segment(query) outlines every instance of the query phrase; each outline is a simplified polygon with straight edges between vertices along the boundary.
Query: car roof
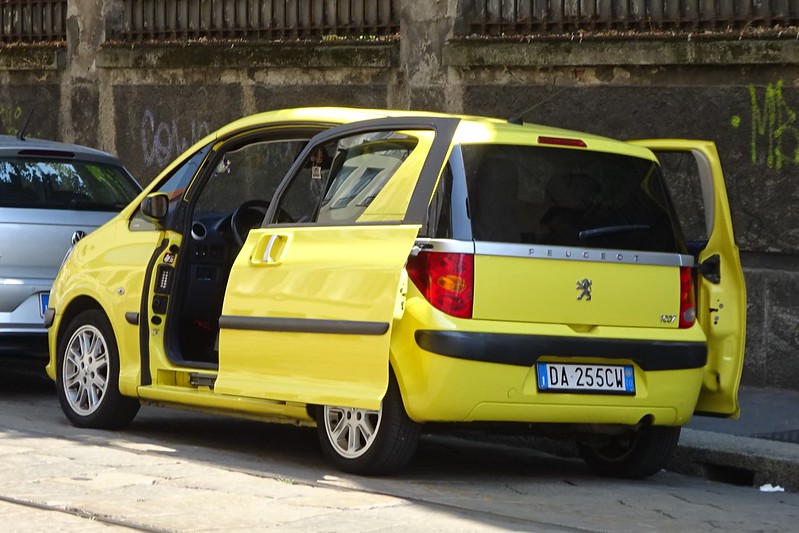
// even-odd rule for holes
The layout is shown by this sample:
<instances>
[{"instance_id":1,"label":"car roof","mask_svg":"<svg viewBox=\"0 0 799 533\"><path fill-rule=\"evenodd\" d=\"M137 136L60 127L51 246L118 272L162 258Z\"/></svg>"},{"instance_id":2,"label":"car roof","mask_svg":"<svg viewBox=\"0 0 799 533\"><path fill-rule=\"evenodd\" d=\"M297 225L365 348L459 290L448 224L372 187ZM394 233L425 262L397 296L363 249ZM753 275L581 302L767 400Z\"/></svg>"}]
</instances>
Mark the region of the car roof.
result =
<instances>
[{"instance_id":1,"label":"car roof","mask_svg":"<svg viewBox=\"0 0 799 533\"><path fill-rule=\"evenodd\" d=\"M237 131L269 122L280 122L295 123L299 122L341 124L373 119L396 117L456 118L461 120L458 133L454 139L456 143L467 142L486 142L516 144L534 144L538 136L584 140L590 150L617 153L655 160L654 156L648 149L632 145L620 140L583 132L531 123L516 124L503 119L473 115L440 113L427 111L375 109L340 107L304 107L263 112L242 118L223 127L210 136L220 138Z\"/></svg>"},{"instance_id":2,"label":"car roof","mask_svg":"<svg viewBox=\"0 0 799 533\"><path fill-rule=\"evenodd\" d=\"M106 152L85 146L41 139L27 138L21 139L11 135L0 135L0 156L16 156L20 155L50 157L64 157L86 161L100 162L117 166L123 166L118 158Z\"/></svg>"}]
</instances>

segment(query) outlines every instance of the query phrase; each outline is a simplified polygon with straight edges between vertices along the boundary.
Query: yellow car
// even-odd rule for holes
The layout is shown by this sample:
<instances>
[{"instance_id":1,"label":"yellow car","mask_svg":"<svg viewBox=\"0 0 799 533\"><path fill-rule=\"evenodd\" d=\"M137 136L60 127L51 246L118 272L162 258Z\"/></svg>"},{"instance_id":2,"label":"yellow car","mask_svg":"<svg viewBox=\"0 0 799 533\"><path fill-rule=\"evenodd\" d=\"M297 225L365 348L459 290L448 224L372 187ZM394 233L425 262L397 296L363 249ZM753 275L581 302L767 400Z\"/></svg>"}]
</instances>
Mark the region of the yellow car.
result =
<instances>
[{"instance_id":1,"label":"yellow car","mask_svg":"<svg viewBox=\"0 0 799 533\"><path fill-rule=\"evenodd\" d=\"M396 471L410 460L426 422L554 430L575 438L584 460L600 474L636 478L650 475L665 466L684 426L695 412L737 418L745 329L745 290L719 158L712 142L677 140L623 142L577 132L486 118L414 112L336 108L306 108L263 113L236 121L203 139L174 162L114 219L73 246L50 292L48 315L50 359L47 367L68 420L79 427L120 428L132 422L141 404L190 408L316 426L324 454L343 471L373 475ZM692 153L701 185L708 239L688 251L655 152Z\"/></svg>"}]
</instances>

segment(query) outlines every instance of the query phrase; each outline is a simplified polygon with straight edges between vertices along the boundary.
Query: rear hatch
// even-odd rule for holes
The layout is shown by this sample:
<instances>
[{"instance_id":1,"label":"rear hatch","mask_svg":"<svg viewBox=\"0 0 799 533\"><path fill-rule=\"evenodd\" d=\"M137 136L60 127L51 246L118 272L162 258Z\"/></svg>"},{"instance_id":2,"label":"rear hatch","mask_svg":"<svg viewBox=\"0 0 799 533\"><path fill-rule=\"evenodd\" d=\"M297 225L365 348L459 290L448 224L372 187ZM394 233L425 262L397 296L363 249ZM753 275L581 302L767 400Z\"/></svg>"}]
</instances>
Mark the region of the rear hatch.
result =
<instances>
[{"instance_id":1,"label":"rear hatch","mask_svg":"<svg viewBox=\"0 0 799 533\"><path fill-rule=\"evenodd\" d=\"M687 254L678 224L656 162L645 151L633 150L634 156L590 150L578 139L548 140L555 145L518 145L478 144L462 146L475 250L473 318L525 322L566 324L577 327L612 326L676 328L680 325L681 291L692 293L690 268L693 260Z\"/></svg>"},{"instance_id":2,"label":"rear hatch","mask_svg":"<svg viewBox=\"0 0 799 533\"><path fill-rule=\"evenodd\" d=\"M0 208L0 282L3 286L0 292L0 313L12 312L29 297L34 293L48 290L71 243L72 235L77 231L89 233L112 217L115 213L30 209Z\"/></svg>"},{"instance_id":3,"label":"rear hatch","mask_svg":"<svg viewBox=\"0 0 799 533\"><path fill-rule=\"evenodd\" d=\"M0 207L0 278L39 278L54 279L65 255L71 244L72 237L75 232L89 233L109 220L116 213L107 212L4 208Z\"/></svg>"}]
</instances>

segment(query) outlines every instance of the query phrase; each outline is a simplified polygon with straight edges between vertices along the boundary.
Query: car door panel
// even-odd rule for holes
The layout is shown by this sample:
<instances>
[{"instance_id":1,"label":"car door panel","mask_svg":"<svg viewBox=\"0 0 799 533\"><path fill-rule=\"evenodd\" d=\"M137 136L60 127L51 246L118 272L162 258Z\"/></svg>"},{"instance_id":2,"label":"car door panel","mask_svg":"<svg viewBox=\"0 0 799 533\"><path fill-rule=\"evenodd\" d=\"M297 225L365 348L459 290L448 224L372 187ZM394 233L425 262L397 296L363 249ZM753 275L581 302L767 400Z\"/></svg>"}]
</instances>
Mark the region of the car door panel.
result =
<instances>
[{"instance_id":1,"label":"car door panel","mask_svg":"<svg viewBox=\"0 0 799 533\"><path fill-rule=\"evenodd\" d=\"M657 152L687 152L692 154L696 162L705 209L705 222L708 238L707 244L698 253L697 320L706 334L708 345L708 358L699 399L696 409L696 413L737 418L739 414L737 395L743 366L746 325L746 290L737 246L735 241L727 193L720 161L715 144L709 141L701 141L673 139L631 141Z\"/></svg>"},{"instance_id":2,"label":"car door panel","mask_svg":"<svg viewBox=\"0 0 799 533\"><path fill-rule=\"evenodd\" d=\"M253 230L231 272L220 326L220 368L215 390L220 393L314 403L347 404L356 397L360 408L378 408L388 377L386 348L403 269L418 230L416 225L387 226L296 228L291 232L291 247L278 262L263 261L259 245L265 240L273 242L269 229Z\"/></svg>"},{"instance_id":3,"label":"car door panel","mask_svg":"<svg viewBox=\"0 0 799 533\"><path fill-rule=\"evenodd\" d=\"M252 230L232 268L220 321L219 373L214 390L219 393L290 402L349 406L377 410L388 385L390 337L393 319L400 314L407 280L403 269L418 233L430 197L448 154L457 119L421 119L405 118L366 122L340 127L318 135L300 155L272 201L265 220L277 219L280 200L293 176L298 176L309 153L331 139L365 132L421 130L435 133L433 141L417 143L411 167L404 165L396 172L402 180L412 179L416 185L395 221L338 223L334 225L281 223Z\"/></svg>"}]
</instances>

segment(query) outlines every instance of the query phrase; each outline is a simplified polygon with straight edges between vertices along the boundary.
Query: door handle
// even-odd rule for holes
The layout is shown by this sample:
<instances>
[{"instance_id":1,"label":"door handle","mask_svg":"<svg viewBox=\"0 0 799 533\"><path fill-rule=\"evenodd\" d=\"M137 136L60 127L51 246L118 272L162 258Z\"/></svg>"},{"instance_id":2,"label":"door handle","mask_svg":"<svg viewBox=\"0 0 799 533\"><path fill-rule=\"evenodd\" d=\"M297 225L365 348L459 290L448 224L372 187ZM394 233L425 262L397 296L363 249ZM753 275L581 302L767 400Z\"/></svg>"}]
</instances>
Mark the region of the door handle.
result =
<instances>
[{"instance_id":1,"label":"door handle","mask_svg":"<svg viewBox=\"0 0 799 533\"><path fill-rule=\"evenodd\" d=\"M257 245L250 260L250 263L265 266L276 266L281 264L285 256L291 241L291 235L287 234L271 234L262 236Z\"/></svg>"},{"instance_id":2,"label":"door handle","mask_svg":"<svg viewBox=\"0 0 799 533\"><path fill-rule=\"evenodd\" d=\"M280 236L276 234L275 235L271 235L268 242L263 255L263 261L267 263L274 263L279 261L273 253L278 252L285 247L279 246L281 245L275 246L278 241Z\"/></svg>"}]
</instances>

